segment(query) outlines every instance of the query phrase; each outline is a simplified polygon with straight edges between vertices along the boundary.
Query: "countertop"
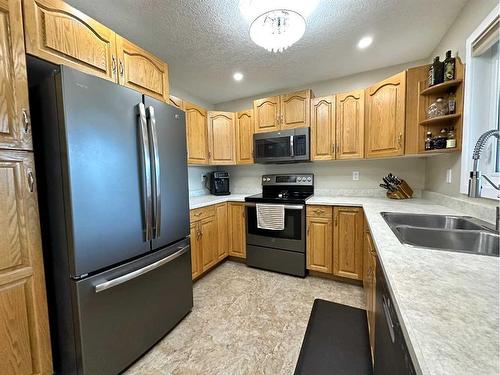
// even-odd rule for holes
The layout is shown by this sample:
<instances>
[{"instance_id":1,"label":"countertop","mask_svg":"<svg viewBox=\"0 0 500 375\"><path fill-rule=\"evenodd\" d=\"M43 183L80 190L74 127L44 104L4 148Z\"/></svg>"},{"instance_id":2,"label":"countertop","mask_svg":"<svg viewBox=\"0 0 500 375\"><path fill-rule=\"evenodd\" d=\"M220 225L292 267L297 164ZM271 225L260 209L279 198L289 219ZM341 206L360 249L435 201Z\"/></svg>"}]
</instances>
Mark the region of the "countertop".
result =
<instances>
[{"instance_id":1,"label":"countertop","mask_svg":"<svg viewBox=\"0 0 500 375\"><path fill-rule=\"evenodd\" d=\"M248 195L238 194L232 194L230 195L219 196L211 195L205 195L190 197L189 200L190 209L193 209L212 205L231 201L232 202L244 202L244 198Z\"/></svg>"},{"instance_id":2,"label":"countertop","mask_svg":"<svg viewBox=\"0 0 500 375\"><path fill-rule=\"evenodd\" d=\"M438 214L465 214L420 198L401 201L381 198L312 196L306 204L313 204L363 207L377 251L379 259L387 279L409 349L418 373L438 375L500 374L499 344L500 258L495 257L416 248L401 244L379 213L384 211ZM246 195L231 195L223 197L206 196L190 198L191 209L227 201L243 201Z\"/></svg>"}]
</instances>

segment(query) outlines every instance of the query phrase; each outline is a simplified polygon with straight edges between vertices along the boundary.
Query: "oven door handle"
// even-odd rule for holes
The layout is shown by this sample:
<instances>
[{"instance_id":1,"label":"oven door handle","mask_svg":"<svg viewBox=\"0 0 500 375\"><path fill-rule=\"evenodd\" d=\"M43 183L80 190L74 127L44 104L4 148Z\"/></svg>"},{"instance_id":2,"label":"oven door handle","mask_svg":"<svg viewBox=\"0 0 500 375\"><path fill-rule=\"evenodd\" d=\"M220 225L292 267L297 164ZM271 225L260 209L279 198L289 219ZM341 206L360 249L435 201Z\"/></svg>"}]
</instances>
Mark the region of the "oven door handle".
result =
<instances>
[{"instance_id":1,"label":"oven door handle","mask_svg":"<svg viewBox=\"0 0 500 375\"><path fill-rule=\"evenodd\" d=\"M287 209L296 210L300 210L304 209L304 205L284 205L284 208ZM248 207L256 207L256 203L245 203L245 206ZM264 202L263 204L265 204Z\"/></svg>"}]
</instances>

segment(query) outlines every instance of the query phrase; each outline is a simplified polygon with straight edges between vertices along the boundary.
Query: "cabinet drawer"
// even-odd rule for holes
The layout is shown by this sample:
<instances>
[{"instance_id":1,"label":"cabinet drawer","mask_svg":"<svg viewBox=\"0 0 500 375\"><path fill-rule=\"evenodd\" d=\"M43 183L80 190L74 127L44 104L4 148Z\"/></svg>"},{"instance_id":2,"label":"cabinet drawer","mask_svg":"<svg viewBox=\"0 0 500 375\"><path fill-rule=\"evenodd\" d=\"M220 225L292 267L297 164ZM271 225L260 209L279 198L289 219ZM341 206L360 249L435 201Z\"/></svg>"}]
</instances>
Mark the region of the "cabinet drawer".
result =
<instances>
[{"instance_id":1,"label":"cabinet drawer","mask_svg":"<svg viewBox=\"0 0 500 375\"><path fill-rule=\"evenodd\" d=\"M307 212L306 210L307 217L318 217L331 218L332 216L332 210L333 210L332 206L327 206L314 205L310 206L307 206Z\"/></svg>"},{"instance_id":2,"label":"cabinet drawer","mask_svg":"<svg viewBox=\"0 0 500 375\"><path fill-rule=\"evenodd\" d=\"M212 205L211 206L203 207L195 209L190 210L190 221L192 222L204 219L211 216L215 216L215 207L216 206Z\"/></svg>"}]
</instances>

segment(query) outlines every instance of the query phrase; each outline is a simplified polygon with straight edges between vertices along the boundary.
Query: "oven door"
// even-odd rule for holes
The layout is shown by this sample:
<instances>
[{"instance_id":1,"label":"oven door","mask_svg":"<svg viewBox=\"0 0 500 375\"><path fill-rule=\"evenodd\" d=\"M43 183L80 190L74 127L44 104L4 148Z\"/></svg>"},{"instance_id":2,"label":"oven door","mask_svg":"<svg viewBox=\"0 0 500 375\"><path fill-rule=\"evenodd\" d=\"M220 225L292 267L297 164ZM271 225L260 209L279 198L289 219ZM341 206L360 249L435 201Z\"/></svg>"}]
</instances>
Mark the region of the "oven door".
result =
<instances>
[{"instance_id":1,"label":"oven door","mask_svg":"<svg viewBox=\"0 0 500 375\"><path fill-rule=\"evenodd\" d=\"M309 160L309 128L299 128L275 132L263 133L254 135L254 159L256 163L279 163L305 161Z\"/></svg>"},{"instance_id":2,"label":"oven door","mask_svg":"<svg viewBox=\"0 0 500 375\"><path fill-rule=\"evenodd\" d=\"M257 216L255 203L246 202L247 234L247 245L260 246L293 251L305 253L306 242L305 239L305 205L285 205L285 225L283 230L279 231L261 229L257 227Z\"/></svg>"}]
</instances>

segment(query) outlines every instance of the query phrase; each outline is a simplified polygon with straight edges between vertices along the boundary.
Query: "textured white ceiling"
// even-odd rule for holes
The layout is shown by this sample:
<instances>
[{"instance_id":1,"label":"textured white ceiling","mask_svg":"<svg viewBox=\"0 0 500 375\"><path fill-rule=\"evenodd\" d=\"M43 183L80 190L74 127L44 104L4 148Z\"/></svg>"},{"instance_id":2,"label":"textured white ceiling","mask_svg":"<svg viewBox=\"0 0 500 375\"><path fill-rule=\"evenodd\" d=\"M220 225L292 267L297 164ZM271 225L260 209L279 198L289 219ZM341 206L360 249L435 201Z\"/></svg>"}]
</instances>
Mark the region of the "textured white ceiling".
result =
<instances>
[{"instance_id":1,"label":"textured white ceiling","mask_svg":"<svg viewBox=\"0 0 500 375\"><path fill-rule=\"evenodd\" d=\"M468 0L321 0L319 6L309 18L305 35L301 40L281 54L270 53L254 44L249 38L248 23L240 14L237 0L65 0L70 4L167 61L169 65L171 86L213 104L267 92L343 76L406 62L427 58ZM366 34L374 35L373 45L362 51L356 48L357 41ZM235 71L241 71L246 77L240 82L233 81L232 76Z\"/></svg>"}]
</instances>

